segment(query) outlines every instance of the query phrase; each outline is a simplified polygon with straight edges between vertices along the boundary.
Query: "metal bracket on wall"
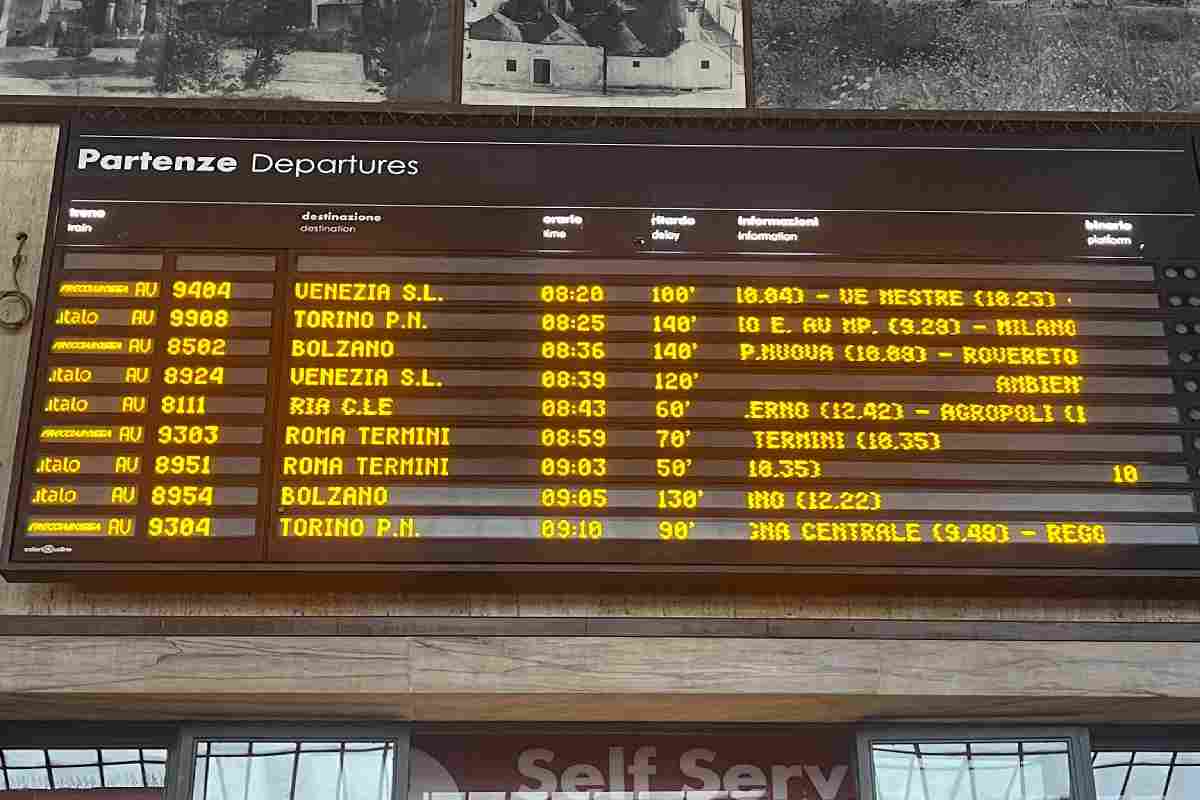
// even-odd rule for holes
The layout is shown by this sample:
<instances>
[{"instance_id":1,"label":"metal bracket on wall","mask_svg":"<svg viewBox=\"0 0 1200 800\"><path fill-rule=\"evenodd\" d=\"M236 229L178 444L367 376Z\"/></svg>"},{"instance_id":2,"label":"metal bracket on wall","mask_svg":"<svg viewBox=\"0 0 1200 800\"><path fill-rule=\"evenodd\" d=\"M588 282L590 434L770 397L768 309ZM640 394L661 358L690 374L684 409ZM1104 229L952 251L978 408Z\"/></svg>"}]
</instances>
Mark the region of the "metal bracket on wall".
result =
<instances>
[{"instance_id":1,"label":"metal bracket on wall","mask_svg":"<svg viewBox=\"0 0 1200 800\"><path fill-rule=\"evenodd\" d=\"M32 319L34 306L31 297L22 290L19 281L19 272L25 261L23 250L29 235L23 231L16 234L17 248L11 260L12 289L0 291L0 329L13 332L22 330Z\"/></svg>"}]
</instances>

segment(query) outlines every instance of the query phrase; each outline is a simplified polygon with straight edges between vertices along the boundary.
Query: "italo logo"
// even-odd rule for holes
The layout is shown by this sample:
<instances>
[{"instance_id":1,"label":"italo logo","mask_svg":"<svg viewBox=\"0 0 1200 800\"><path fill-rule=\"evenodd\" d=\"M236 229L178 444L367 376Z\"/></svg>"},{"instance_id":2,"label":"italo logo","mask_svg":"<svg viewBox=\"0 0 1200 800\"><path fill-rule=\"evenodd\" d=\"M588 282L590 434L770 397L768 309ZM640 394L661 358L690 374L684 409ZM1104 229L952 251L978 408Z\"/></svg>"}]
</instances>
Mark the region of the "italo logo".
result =
<instances>
[{"instance_id":1,"label":"italo logo","mask_svg":"<svg viewBox=\"0 0 1200 800\"><path fill-rule=\"evenodd\" d=\"M106 153L97 148L80 147L77 154L76 167L79 172L95 171L129 173L198 173L231 174L239 171L241 164L237 156L217 154L175 154L155 153L145 150L138 153ZM332 176L415 176L420 173L420 161L415 159L377 158L364 158L356 154L339 157L286 157L256 152L251 155L249 173L283 175L299 178L311 175Z\"/></svg>"},{"instance_id":2,"label":"italo logo","mask_svg":"<svg viewBox=\"0 0 1200 800\"><path fill-rule=\"evenodd\" d=\"M28 546L24 548L24 553L38 553L50 555L50 554L67 553L73 552L72 547L58 546L50 544L37 546Z\"/></svg>"}]
</instances>

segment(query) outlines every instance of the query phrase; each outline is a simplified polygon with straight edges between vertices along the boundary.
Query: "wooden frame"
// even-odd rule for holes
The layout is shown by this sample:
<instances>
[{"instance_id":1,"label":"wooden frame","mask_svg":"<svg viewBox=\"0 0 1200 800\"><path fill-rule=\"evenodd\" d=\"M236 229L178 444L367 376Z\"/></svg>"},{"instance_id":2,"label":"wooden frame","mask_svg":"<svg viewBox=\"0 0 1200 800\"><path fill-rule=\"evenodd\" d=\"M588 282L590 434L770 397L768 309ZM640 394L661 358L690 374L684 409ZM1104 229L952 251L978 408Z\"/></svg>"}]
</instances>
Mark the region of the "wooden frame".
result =
<instances>
[{"instance_id":1,"label":"wooden frame","mask_svg":"<svg viewBox=\"0 0 1200 800\"><path fill-rule=\"evenodd\" d=\"M308 616L303 617L205 616L151 617L140 616L28 615L0 615L0 637L7 636L136 636L203 637L215 636L382 637L424 636L447 637L563 637L570 640L594 637L653 638L820 639L925 641L1173 643L1200 643L1200 622L1045 622L988 620L948 621L864 619L714 618L675 617L671 618L556 617Z\"/></svg>"}]
</instances>

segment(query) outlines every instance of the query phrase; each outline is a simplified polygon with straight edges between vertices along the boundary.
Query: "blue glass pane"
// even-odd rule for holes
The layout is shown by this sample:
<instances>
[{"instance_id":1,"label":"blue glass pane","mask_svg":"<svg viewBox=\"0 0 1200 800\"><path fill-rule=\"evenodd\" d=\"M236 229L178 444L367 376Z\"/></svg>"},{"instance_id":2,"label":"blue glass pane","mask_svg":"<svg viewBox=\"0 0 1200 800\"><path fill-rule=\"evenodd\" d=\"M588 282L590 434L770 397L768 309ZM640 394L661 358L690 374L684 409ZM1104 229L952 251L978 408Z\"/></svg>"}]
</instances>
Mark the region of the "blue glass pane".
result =
<instances>
[{"instance_id":1,"label":"blue glass pane","mask_svg":"<svg viewBox=\"0 0 1200 800\"><path fill-rule=\"evenodd\" d=\"M99 751L94 749L50 749L49 754L49 763L53 766L88 765L93 765L99 763Z\"/></svg>"},{"instance_id":2,"label":"blue glass pane","mask_svg":"<svg viewBox=\"0 0 1200 800\"><path fill-rule=\"evenodd\" d=\"M161 763L147 763L145 768L148 787L161 788L165 786L165 762Z\"/></svg>"},{"instance_id":3,"label":"blue glass pane","mask_svg":"<svg viewBox=\"0 0 1200 800\"><path fill-rule=\"evenodd\" d=\"M294 746L289 746L284 750L273 748L271 754L257 754L259 744L256 743L254 756L249 759L249 782L247 788L246 800L288 800L291 793L292 777L295 760Z\"/></svg>"},{"instance_id":4,"label":"blue glass pane","mask_svg":"<svg viewBox=\"0 0 1200 800\"><path fill-rule=\"evenodd\" d=\"M52 767L52 772L55 788L62 790L83 790L101 788L100 770L98 766L75 766L73 767Z\"/></svg>"},{"instance_id":5,"label":"blue glass pane","mask_svg":"<svg viewBox=\"0 0 1200 800\"><path fill-rule=\"evenodd\" d=\"M144 783L140 764L123 764L111 765L105 764L103 768L104 785L109 788L131 788L142 787Z\"/></svg>"},{"instance_id":6,"label":"blue glass pane","mask_svg":"<svg viewBox=\"0 0 1200 800\"><path fill-rule=\"evenodd\" d=\"M336 800L386 800L391 795L392 775L394 767L391 747L385 749L378 749L346 753L344 764L343 795Z\"/></svg>"},{"instance_id":7,"label":"blue glass pane","mask_svg":"<svg viewBox=\"0 0 1200 800\"><path fill-rule=\"evenodd\" d=\"M301 757L297 774L295 800L343 800L340 792L342 773L339 764L340 760L338 752L304 752Z\"/></svg>"},{"instance_id":8,"label":"blue glass pane","mask_svg":"<svg viewBox=\"0 0 1200 800\"><path fill-rule=\"evenodd\" d=\"M1166 793L1166 800L1194 800L1200 796L1200 765L1194 763L1181 765L1177 762L1172 772Z\"/></svg>"},{"instance_id":9,"label":"blue glass pane","mask_svg":"<svg viewBox=\"0 0 1200 800\"><path fill-rule=\"evenodd\" d=\"M918 743L908 753L893 744L873 745L872 752L876 782L876 800L1065 800L1070 797L1070 772L1066 741L1027 743L1011 742L984 742Z\"/></svg>"},{"instance_id":10,"label":"blue glass pane","mask_svg":"<svg viewBox=\"0 0 1200 800\"><path fill-rule=\"evenodd\" d=\"M7 749L3 751L5 763L8 768L19 767L44 766L46 765L44 750Z\"/></svg>"},{"instance_id":11,"label":"blue glass pane","mask_svg":"<svg viewBox=\"0 0 1200 800\"><path fill-rule=\"evenodd\" d=\"M1096 787L1097 800L1118 800L1128 772L1128 763L1120 763L1093 769L1094 782ZM1130 754L1124 754L1126 758Z\"/></svg>"},{"instance_id":12,"label":"blue glass pane","mask_svg":"<svg viewBox=\"0 0 1200 800\"><path fill-rule=\"evenodd\" d=\"M394 765L394 748L389 742L360 742L346 743L334 741L289 742L267 741L243 742L210 742L198 742L192 794L192 800L388 800L391 794Z\"/></svg>"},{"instance_id":13,"label":"blue glass pane","mask_svg":"<svg viewBox=\"0 0 1200 800\"><path fill-rule=\"evenodd\" d=\"M1151 766L1144 765L1131 767L1130 776L1123 795L1123 800L1158 800L1164 796L1169 767L1158 765Z\"/></svg>"},{"instance_id":14,"label":"blue glass pane","mask_svg":"<svg viewBox=\"0 0 1200 800\"><path fill-rule=\"evenodd\" d=\"M7 775L10 790L37 789L49 789L50 785L47 770L43 768L34 768L32 769L9 769Z\"/></svg>"}]
</instances>

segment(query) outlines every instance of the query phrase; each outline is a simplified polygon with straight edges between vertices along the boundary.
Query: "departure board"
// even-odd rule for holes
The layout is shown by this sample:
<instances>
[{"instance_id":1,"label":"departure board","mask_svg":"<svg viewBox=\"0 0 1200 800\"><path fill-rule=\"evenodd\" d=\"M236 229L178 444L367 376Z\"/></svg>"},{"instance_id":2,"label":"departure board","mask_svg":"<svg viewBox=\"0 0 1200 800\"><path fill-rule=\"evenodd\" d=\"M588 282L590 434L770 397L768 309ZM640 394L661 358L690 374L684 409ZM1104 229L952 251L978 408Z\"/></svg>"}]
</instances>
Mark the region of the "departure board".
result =
<instances>
[{"instance_id":1,"label":"departure board","mask_svg":"<svg viewBox=\"0 0 1200 800\"><path fill-rule=\"evenodd\" d=\"M308 139L76 133L67 149L55 240L45 268L8 529L7 574L171 565L309 564L348 571L476 564L647 568L669 566L820 567L1193 568L1200 552L1200 256L1192 260L1197 192L1190 149L1171 142L1091 148L855 144L755 145L572 142ZM812 193L875 180L883 188L843 208L813 202ZM632 188L604 183L618 148L644 167ZM803 185L755 169L760 154L814 176ZM978 188L1030 161L1039 166L1001 195ZM707 176L690 168L718 157L729 175ZM558 174L571 163L595 181ZM848 159L873 162L851 175Z\"/></svg>"}]
</instances>

